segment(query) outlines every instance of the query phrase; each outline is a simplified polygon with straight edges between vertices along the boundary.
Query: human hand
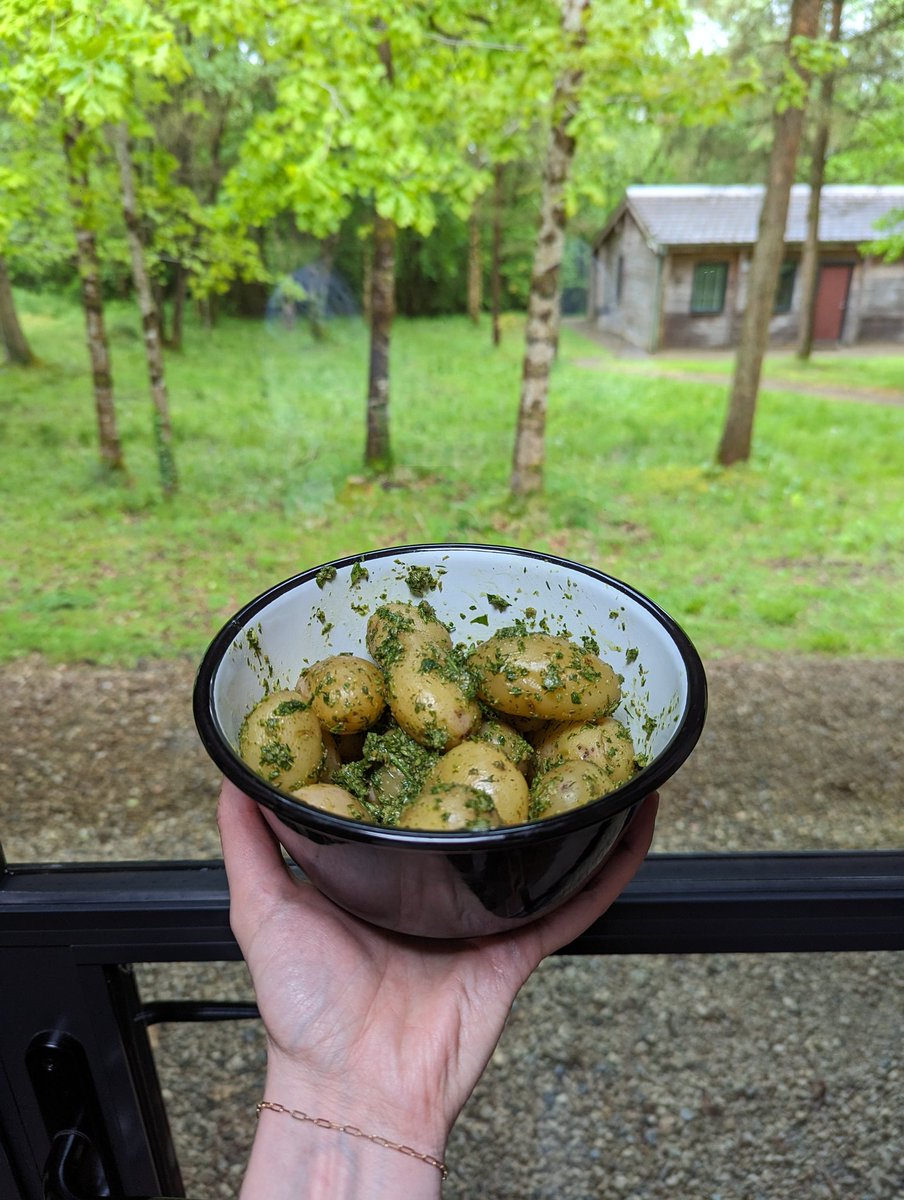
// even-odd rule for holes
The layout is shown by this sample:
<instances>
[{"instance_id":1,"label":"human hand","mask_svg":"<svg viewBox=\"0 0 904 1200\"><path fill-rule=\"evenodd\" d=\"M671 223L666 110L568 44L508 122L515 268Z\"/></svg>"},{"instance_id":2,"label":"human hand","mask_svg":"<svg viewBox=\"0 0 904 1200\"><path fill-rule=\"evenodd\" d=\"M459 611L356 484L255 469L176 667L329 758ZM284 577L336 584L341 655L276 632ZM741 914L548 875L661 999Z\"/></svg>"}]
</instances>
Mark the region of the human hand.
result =
<instances>
[{"instance_id":1,"label":"human hand","mask_svg":"<svg viewBox=\"0 0 904 1200\"><path fill-rule=\"evenodd\" d=\"M440 1160L454 1120L488 1063L517 992L542 959L574 939L609 907L637 871L651 843L657 805L656 795L647 798L605 867L583 891L548 916L505 934L459 941L416 939L375 928L344 911L290 872L261 808L231 784L223 782L218 816L231 897L231 924L251 973L268 1039L267 1099L337 1124L350 1124ZM242 1197L327 1196L334 1200L343 1195L427 1197L439 1194L440 1176L421 1161L264 1111Z\"/></svg>"}]
</instances>

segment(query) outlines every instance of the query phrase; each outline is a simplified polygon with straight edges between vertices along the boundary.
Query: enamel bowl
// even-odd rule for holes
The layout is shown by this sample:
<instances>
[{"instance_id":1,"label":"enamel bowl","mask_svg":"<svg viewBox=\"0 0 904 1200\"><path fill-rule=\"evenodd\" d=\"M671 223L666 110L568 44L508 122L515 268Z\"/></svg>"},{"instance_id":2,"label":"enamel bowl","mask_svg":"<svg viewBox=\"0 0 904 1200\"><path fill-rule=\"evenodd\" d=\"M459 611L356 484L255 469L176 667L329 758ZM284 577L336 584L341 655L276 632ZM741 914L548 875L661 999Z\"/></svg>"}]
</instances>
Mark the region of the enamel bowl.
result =
<instances>
[{"instance_id":1,"label":"enamel bowl","mask_svg":"<svg viewBox=\"0 0 904 1200\"><path fill-rule=\"evenodd\" d=\"M397 932L432 937L471 937L509 930L551 911L581 889L606 861L641 800L671 777L692 751L702 732L706 709L706 680L700 657L682 629L652 601L629 586L590 567L524 549L464 544L434 544L381 549L313 567L269 589L239 610L214 638L199 668L194 693L194 717L205 748L224 775L263 806L284 847L314 885L337 904L366 921ZM600 655L623 677L621 706L613 714L628 726L644 766L628 783L586 806L555 817L487 831L449 833L390 828L353 821L313 808L275 789L245 765L236 751L242 719L270 688L292 687L303 667L329 655L348 651L369 658L365 644L367 615L387 600L417 601L425 579L431 586L424 596L460 642L477 642L518 619L579 640L587 634L598 642Z\"/></svg>"}]
</instances>

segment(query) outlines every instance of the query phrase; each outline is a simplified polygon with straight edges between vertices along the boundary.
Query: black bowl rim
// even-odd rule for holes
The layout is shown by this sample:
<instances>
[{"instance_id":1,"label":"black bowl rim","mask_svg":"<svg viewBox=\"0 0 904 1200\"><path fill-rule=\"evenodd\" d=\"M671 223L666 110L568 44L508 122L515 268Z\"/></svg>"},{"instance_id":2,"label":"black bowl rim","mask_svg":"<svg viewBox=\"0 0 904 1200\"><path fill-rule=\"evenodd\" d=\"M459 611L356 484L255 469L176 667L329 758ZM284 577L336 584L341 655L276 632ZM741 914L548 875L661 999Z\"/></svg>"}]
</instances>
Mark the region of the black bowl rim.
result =
<instances>
[{"instance_id":1,"label":"black bowl rim","mask_svg":"<svg viewBox=\"0 0 904 1200\"><path fill-rule=\"evenodd\" d=\"M484 851L517 844L545 842L602 822L634 804L668 780L689 756L702 734L707 708L707 683L703 663L693 643L678 623L652 600L628 584L597 569L554 554L517 547L477 543L419 543L371 550L322 563L275 584L248 602L229 619L212 640L198 668L193 694L193 715L202 744L214 763L236 786L290 824L299 824L314 834L333 841L359 842L444 853ZM279 596L314 578L325 569L339 569L391 556L448 552L473 551L514 555L553 564L608 584L648 611L664 627L681 655L687 674L687 703L684 714L665 748L632 779L604 797L559 816L483 831L420 831L353 822L308 805L274 789L248 767L231 746L215 714L213 691L218 668L236 637L255 615Z\"/></svg>"}]
</instances>

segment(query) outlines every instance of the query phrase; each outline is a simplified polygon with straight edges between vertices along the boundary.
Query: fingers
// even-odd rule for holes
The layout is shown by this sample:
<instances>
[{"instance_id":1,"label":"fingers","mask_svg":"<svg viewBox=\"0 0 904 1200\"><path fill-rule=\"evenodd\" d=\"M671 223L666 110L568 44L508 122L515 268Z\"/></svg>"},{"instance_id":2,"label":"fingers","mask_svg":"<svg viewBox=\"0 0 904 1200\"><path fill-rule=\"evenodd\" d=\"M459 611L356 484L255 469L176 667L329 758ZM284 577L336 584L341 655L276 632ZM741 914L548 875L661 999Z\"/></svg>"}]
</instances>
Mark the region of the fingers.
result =
<instances>
[{"instance_id":1,"label":"fingers","mask_svg":"<svg viewBox=\"0 0 904 1200\"><path fill-rule=\"evenodd\" d=\"M263 817L259 806L230 782L224 779L220 793L217 815L224 860L230 892L232 912L243 922L252 924L261 905L276 894L284 894L292 885L285 868L279 844Z\"/></svg>"},{"instance_id":2,"label":"fingers","mask_svg":"<svg viewBox=\"0 0 904 1200\"><path fill-rule=\"evenodd\" d=\"M541 957L547 956L573 940L604 913L621 893L637 872L651 845L658 806L658 794L653 793L644 800L611 857L593 881L581 892L560 908L532 926L525 927L525 934L532 932L538 936Z\"/></svg>"}]
</instances>

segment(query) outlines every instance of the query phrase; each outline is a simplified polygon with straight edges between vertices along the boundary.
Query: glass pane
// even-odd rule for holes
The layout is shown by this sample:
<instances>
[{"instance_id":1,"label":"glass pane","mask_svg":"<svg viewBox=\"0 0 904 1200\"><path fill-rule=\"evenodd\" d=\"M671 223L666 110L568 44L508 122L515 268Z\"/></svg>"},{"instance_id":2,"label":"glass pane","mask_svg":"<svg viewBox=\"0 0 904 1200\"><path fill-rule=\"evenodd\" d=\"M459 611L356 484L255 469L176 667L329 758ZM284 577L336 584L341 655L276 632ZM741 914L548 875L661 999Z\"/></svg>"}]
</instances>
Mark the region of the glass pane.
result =
<instances>
[{"instance_id":1,"label":"glass pane","mask_svg":"<svg viewBox=\"0 0 904 1200\"><path fill-rule=\"evenodd\" d=\"M697 264L694 269L693 288L691 302L691 311L695 313L717 313L723 310L727 275L727 264L718 263L716 264Z\"/></svg>"}]
</instances>

